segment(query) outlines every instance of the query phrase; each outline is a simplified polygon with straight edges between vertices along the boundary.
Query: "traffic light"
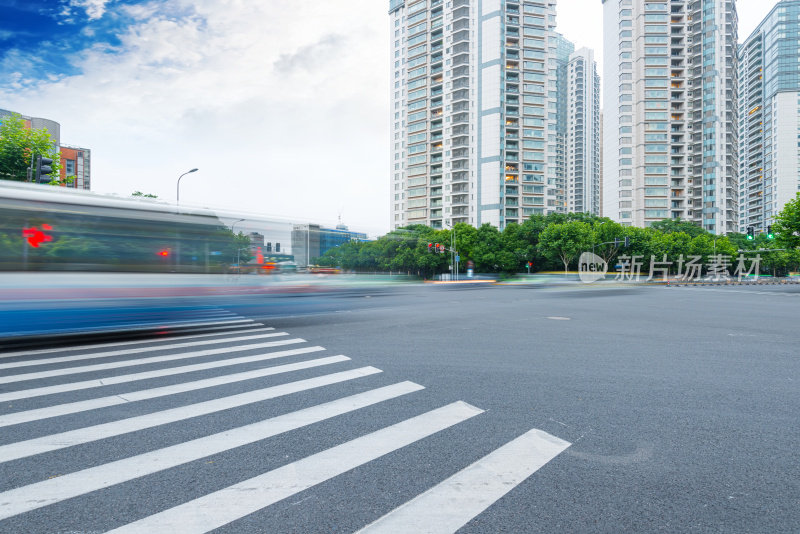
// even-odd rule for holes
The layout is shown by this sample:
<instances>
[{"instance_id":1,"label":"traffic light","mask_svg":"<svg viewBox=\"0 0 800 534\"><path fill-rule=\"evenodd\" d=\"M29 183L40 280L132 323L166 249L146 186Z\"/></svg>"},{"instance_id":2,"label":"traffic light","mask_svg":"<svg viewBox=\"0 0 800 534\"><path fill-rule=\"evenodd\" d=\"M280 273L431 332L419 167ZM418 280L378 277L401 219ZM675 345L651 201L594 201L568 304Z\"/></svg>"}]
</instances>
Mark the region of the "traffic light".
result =
<instances>
[{"instance_id":1,"label":"traffic light","mask_svg":"<svg viewBox=\"0 0 800 534\"><path fill-rule=\"evenodd\" d=\"M433 248L433 243L428 243L427 248L428 246L428 252L430 253L434 251Z\"/></svg>"},{"instance_id":2,"label":"traffic light","mask_svg":"<svg viewBox=\"0 0 800 534\"><path fill-rule=\"evenodd\" d=\"M39 155L36 160L35 174L34 181L38 183L48 183L54 178L49 175L53 172L52 166L53 160Z\"/></svg>"},{"instance_id":3,"label":"traffic light","mask_svg":"<svg viewBox=\"0 0 800 534\"><path fill-rule=\"evenodd\" d=\"M438 243L436 243L435 246L435 251L436 253L440 253L441 251L441 245Z\"/></svg>"},{"instance_id":4,"label":"traffic light","mask_svg":"<svg viewBox=\"0 0 800 534\"><path fill-rule=\"evenodd\" d=\"M774 239L774 234L772 230L772 226L770 224L767 228L767 238L771 240Z\"/></svg>"},{"instance_id":5,"label":"traffic light","mask_svg":"<svg viewBox=\"0 0 800 534\"><path fill-rule=\"evenodd\" d=\"M168 249L164 249L160 251L157 254L162 257L168 257L169 255L169 251Z\"/></svg>"},{"instance_id":6,"label":"traffic light","mask_svg":"<svg viewBox=\"0 0 800 534\"><path fill-rule=\"evenodd\" d=\"M53 227L47 224L41 224L41 231L38 227L22 228L22 237L25 238L30 246L37 249L41 243L53 241L53 236L45 233L45 231L50 231Z\"/></svg>"},{"instance_id":7,"label":"traffic light","mask_svg":"<svg viewBox=\"0 0 800 534\"><path fill-rule=\"evenodd\" d=\"M747 232L746 239L749 241L753 241L755 237L754 234L754 227L750 226L748 227L747 228Z\"/></svg>"}]
</instances>

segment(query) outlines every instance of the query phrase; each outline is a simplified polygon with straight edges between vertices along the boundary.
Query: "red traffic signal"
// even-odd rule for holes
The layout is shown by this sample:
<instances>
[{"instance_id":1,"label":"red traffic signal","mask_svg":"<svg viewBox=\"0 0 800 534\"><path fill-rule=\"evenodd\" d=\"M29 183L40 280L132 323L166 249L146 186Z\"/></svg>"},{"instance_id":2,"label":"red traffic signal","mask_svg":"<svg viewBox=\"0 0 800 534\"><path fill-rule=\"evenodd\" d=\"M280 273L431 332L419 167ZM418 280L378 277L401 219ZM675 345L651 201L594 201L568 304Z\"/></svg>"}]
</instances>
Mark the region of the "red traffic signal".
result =
<instances>
[{"instance_id":1,"label":"red traffic signal","mask_svg":"<svg viewBox=\"0 0 800 534\"><path fill-rule=\"evenodd\" d=\"M165 249L158 252L158 255L164 257L168 257L169 255L169 250L167 249Z\"/></svg>"},{"instance_id":2,"label":"red traffic signal","mask_svg":"<svg viewBox=\"0 0 800 534\"><path fill-rule=\"evenodd\" d=\"M428 243L428 252L432 252L433 248L433 244L432 243Z\"/></svg>"},{"instance_id":3,"label":"red traffic signal","mask_svg":"<svg viewBox=\"0 0 800 534\"><path fill-rule=\"evenodd\" d=\"M53 240L52 236L44 233L44 231L49 231L53 229L49 224L42 224L40 229L36 227L24 228L22 230L22 235L27 241L30 246L37 249L42 242L49 242Z\"/></svg>"}]
</instances>

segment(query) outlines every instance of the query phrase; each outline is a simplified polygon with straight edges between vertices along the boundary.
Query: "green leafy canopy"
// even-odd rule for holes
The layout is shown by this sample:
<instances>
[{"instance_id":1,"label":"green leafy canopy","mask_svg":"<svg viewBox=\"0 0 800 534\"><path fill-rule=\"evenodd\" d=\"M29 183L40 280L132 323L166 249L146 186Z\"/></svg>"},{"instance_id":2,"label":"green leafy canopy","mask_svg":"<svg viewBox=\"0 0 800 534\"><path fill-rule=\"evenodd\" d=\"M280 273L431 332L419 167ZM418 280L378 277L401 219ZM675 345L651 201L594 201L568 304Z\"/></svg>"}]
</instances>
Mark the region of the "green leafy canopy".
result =
<instances>
[{"instance_id":1,"label":"green leafy canopy","mask_svg":"<svg viewBox=\"0 0 800 534\"><path fill-rule=\"evenodd\" d=\"M46 129L35 129L26 127L25 122L19 114L13 114L2 118L0 125L0 179L24 182L28 180L28 170L31 166L32 158L39 155L52 159L53 179L50 183L57 184L60 168L60 155L54 141Z\"/></svg>"}]
</instances>

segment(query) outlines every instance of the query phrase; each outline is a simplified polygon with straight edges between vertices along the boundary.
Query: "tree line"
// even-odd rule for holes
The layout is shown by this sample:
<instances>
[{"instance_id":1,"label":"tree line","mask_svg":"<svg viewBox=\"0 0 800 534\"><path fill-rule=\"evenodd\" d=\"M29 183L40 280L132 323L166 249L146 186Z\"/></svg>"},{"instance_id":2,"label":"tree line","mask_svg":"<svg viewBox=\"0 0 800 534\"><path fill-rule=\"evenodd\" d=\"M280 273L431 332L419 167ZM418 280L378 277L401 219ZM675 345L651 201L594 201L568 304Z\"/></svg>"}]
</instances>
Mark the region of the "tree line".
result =
<instances>
[{"instance_id":1,"label":"tree line","mask_svg":"<svg viewBox=\"0 0 800 534\"><path fill-rule=\"evenodd\" d=\"M454 228L438 230L422 225L412 225L392 231L376 240L367 242L350 242L329 250L314 262L320 265L358 272L403 272L427 278L450 271L451 255L430 253L428 243L438 243L449 247L453 238L460 258L459 271L465 272L467 261L472 261L476 272L504 274L527 272L527 263L532 262L531 272L552 271L567 271L576 269L581 252L592 251L607 262L612 270L620 256L642 256L648 266L651 256L660 262L665 255L669 261L676 261L679 257L700 256L704 265L714 256L722 255L737 259L740 250L755 251L761 249L761 267L763 272L782 276L800 269L800 195L786 205L774 226L775 238L770 240L764 233L751 240L744 234L714 235L687 221L665 219L646 228L623 226L609 219L585 213L534 215L520 224L510 223L502 231L488 223L477 228L463 223L456 224ZM629 248L621 244L625 237L629 238ZM778 252L765 249L787 249Z\"/></svg>"}]
</instances>

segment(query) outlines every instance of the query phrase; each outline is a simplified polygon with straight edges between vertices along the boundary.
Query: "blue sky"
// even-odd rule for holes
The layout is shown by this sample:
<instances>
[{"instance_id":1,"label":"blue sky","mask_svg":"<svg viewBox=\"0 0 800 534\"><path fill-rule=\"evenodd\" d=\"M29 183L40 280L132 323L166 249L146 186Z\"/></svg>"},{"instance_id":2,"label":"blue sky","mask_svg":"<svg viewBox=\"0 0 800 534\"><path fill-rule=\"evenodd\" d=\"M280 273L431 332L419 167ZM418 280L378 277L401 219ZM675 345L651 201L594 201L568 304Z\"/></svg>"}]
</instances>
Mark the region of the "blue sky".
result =
<instances>
[{"instance_id":1,"label":"blue sky","mask_svg":"<svg viewBox=\"0 0 800 534\"><path fill-rule=\"evenodd\" d=\"M60 122L62 143L92 149L93 190L126 195L138 189L174 202L176 177L191 168L201 169L181 181L181 203L223 207L324 223L335 223L339 215L352 225L377 234L388 227L388 18L386 6L375 0L347 0L349 11L342 11L340 2L299 2L295 0L68 0L49 2L0 2L0 108Z\"/></svg>"},{"instance_id":2,"label":"blue sky","mask_svg":"<svg viewBox=\"0 0 800 534\"><path fill-rule=\"evenodd\" d=\"M353 227L377 235L389 227L390 43L388 0L0 0L0 108L60 122L62 143L92 149L93 190L126 196L136 190L157 194L161 199L174 202L176 177L193 167L201 169L181 181L181 202L333 224L339 216ZM594 48L597 62L602 62L602 0L559 0L557 30L580 45ZM767 0L738 0L741 38L746 37L775 3Z\"/></svg>"},{"instance_id":3,"label":"blue sky","mask_svg":"<svg viewBox=\"0 0 800 534\"><path fill-rule=\"evenodd\" d=\"M38 0L0 0L0 64L3 72L19 72L31 83L36 83L44 76L60 76L78 74L80 67L72 60L85 49L94 46L102 46L111 51L121 43L117 36L120 29L131 22L119 8L127 2L113 2L113 6L107 6L102 2L71 2L67 0L44 1ZM107 11L105 7L117 7L112 11ZM8 83L8 78L1 83Z\"/></svg>"}]
</instances>

